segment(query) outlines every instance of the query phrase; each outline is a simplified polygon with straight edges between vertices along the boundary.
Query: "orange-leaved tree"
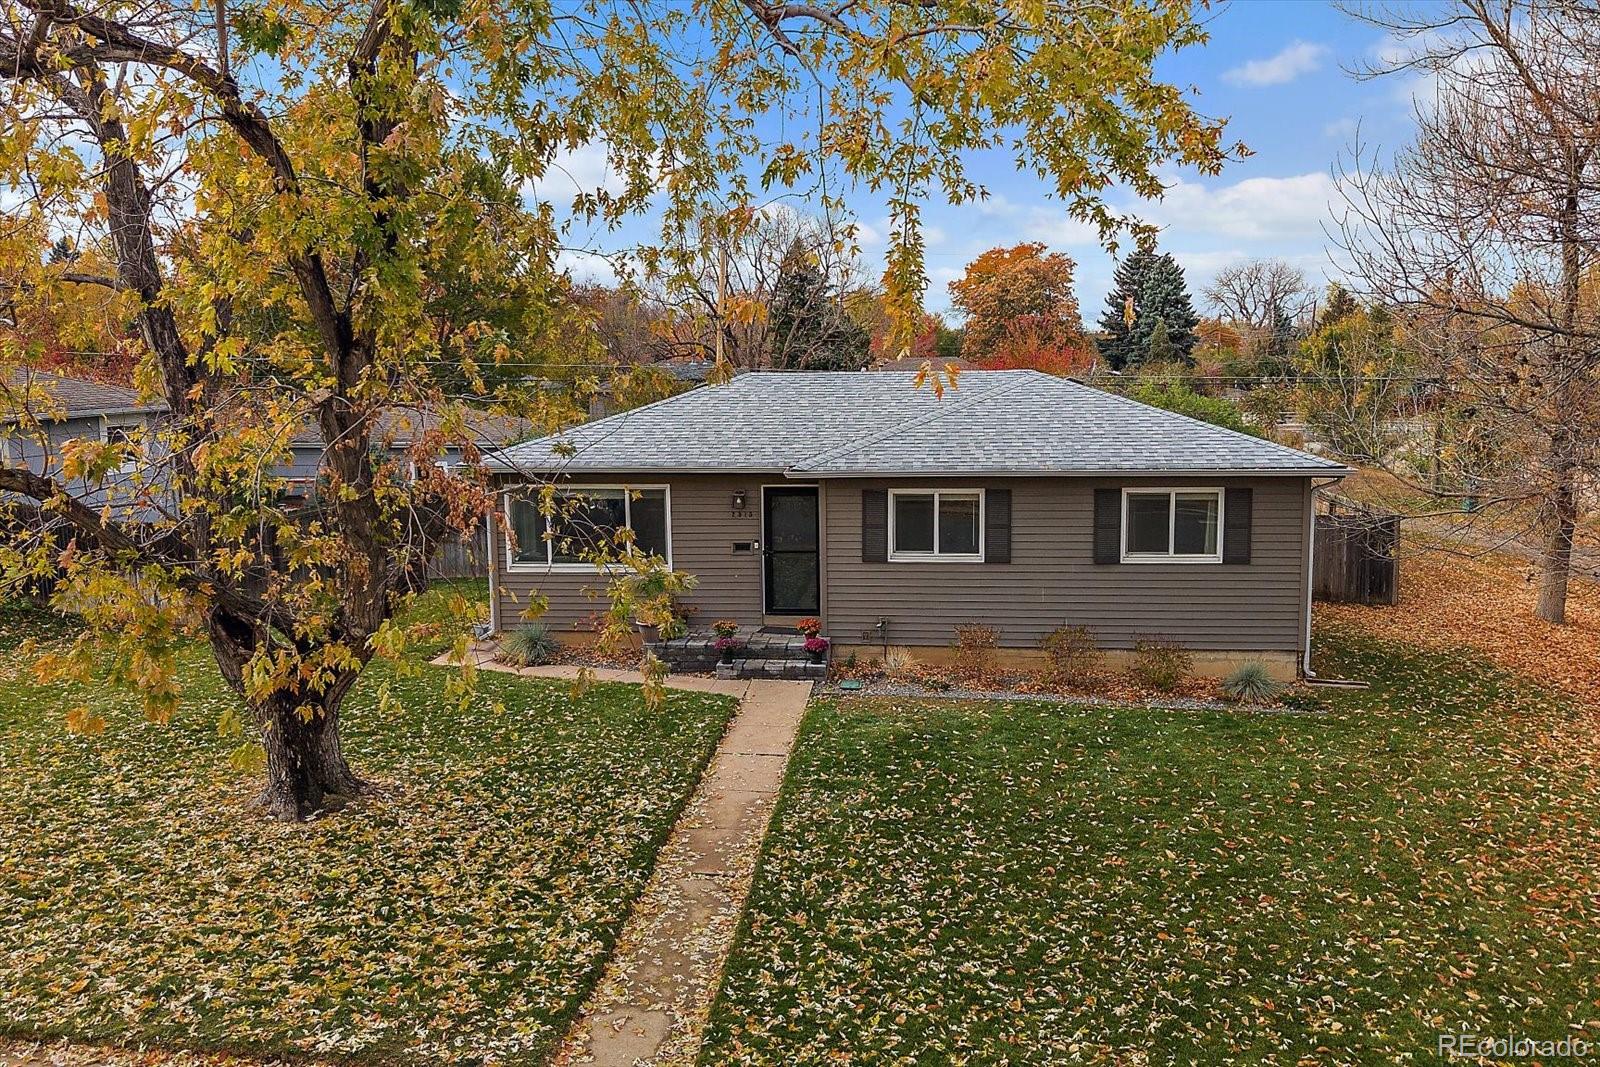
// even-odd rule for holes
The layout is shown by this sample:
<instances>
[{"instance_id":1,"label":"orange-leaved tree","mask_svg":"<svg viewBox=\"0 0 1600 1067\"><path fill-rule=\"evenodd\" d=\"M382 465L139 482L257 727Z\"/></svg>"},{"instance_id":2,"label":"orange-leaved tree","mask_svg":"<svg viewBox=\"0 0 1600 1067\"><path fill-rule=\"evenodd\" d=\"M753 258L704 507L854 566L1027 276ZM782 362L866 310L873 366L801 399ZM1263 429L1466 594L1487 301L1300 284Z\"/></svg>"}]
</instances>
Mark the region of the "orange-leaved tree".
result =
<instances>
[{"instance_id":1,"label":"orange-leaved tree","mask_svg":"<svg viewBox=\"0 0 1600 1067\"><path fill-rule=\"evenodd\" d=\"M1078 303L1073 288L1074 261L1063 253L1048 252L1044 243L1031 242L985 251L968 265L964 276L948 284L955 306L965 314L964 356L982 365L992 359L1014 366L1023 365L1031 353L1050 363L1061 362L1062 354L1085 349Z\"/></svg>"}]
</instances>

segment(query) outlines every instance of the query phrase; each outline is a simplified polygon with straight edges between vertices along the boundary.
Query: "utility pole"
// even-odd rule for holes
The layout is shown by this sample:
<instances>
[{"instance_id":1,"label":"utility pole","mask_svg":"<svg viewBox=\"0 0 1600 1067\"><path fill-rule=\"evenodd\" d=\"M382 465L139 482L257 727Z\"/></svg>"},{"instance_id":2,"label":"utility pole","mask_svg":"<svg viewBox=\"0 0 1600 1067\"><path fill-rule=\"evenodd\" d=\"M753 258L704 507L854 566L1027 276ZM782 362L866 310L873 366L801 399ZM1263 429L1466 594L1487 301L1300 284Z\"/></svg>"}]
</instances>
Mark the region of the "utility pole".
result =
<instances>
[{"instance_id":1,"label":"utility pole","mask_svg":"<svg viewBox=\"0 0 1600 1067\"><path fill-rule=\"evenodd\" d=\"M215 25L217 37L217 58L219 71L224 80L230 76L229 62L229 51L227 31L226 0L216 0L215 7Z\"/></svg>"},{"instance_id":2,"label":"utility pole","mask_svg":"<svg viewBox=\"0 0 1600 1067\"><path fill-rule=\"evenodd\" d=\"M716 241L718 262L717 269L716 332L715 341L715 360L720 365L724 361L725 303L728 268L728 254L727 245L723 235L714 231L714 240Z\"/></svg>"}]
</instances>

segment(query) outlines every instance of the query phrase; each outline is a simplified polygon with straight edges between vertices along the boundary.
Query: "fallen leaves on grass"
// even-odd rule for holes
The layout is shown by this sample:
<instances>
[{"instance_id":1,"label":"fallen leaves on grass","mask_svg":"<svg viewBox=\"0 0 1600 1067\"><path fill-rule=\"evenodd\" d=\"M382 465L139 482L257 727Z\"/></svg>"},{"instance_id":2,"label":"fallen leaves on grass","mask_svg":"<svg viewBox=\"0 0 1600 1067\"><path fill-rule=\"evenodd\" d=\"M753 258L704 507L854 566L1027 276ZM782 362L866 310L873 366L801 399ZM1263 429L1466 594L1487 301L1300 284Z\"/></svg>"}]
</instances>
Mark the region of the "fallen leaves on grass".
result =
<instances>
[{"instance_id":1,"label":"fallen leaves on grass","mask_svg":"<svg viewBox=\"0 0 1600 1067\"><path fill-rule=\"evenodd\" d=\"M1350 628L1380 639L1447 652L1470 650L1502 668L1558 690L1592 713L1586 720L1570 720L1553 736L1573 758L1596 760L1596 736L1600 734L1600 585L1575 577L1569 591L1567 625L1547 623L1534 615L1537 569L1530 563L1500 555L1473 558L1434 550L1408 553L1399 563L1400 593L1398 605L1373 607L1319 602L1315 607L1317 622Z\"/></svg>"},{"instance_id":2,"label":"fallen leaves on grass","mask_svg":"<svg viewBox=\"0 0 1600 1067\"><path fill-rule=\"evenodd\" d=\"M384 795L305 825L282 826L245 811L256 781L226 769L230 741L214 727L228 698L203 650L185 652L187 704L167 727L142 722L131 698L110 690L46 689L13 682L0 698L0 984L4 1030L66 1035L86 1041L384 1062L542 1063L594 982L612 939L733 709L728 697L675 692L660 712L646 711L634 686L597 686L579 703L562 685L501 676L481 678L479 698L463 710L443 697L447 670L400 673L378 664L346 708L344 746L360 772L384 783ZM74 738L60 728L67 708L80 703L105 719L103 736Z\"/></svg>"},{"instance_id":3,"label":"fallen leaves on grass","mask_svg":"<svg viewBox=\"0 0 1600 1067\"><path fill-rule=\"evenodd\" d=\"M709 1064L1180 1062L1393 1062L1432 1054L1439 1031L1600 1036L1592 976L1600 972L1600 797L1586 769L1555 760L1536 740L1575 716L1564 700L1479 663L1333 633L1324 649L1332 666L1376 679L1373 690L1310 695L1328 714L1308 717L1047 706L1023 702L943 703L853 700L814 707L795 758L701 1062Z\"/></svg>"}]
</instances>

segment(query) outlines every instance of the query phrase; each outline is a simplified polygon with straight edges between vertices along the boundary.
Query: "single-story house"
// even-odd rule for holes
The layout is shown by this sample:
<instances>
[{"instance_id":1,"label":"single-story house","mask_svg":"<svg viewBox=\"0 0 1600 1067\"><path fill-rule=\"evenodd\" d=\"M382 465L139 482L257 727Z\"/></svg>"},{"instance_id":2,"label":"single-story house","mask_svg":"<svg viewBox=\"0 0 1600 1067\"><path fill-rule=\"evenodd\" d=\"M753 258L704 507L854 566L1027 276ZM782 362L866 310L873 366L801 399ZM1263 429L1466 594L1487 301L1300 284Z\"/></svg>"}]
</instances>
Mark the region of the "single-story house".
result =
<instances>
[{"instance_id":1,"label":"single-story house","mask_svg":"<svg viewBox=\"0 0 1600 1067\"><path fill-rule=\"evenodd\" d=\"M892 645L932 659L948 653L957 624L994 626L1003 658L1037 658L1040 638L1061 625L1085 625L1114 660L1146 635L1173 639L1193 651L1197 671L1221 674L1244 660L1261 660L1280 678L1299 674L1308 655L1314 491L1352 472L1342 464L1035 371L968 372L941 397L914 385L915 373L752 373L502 450L487 461L501 478L508 536L491 528L491 623L496 630L514 628L535 593L547 599L546 623L577 641L604 607L605 576L579 556L571 531L550 530L529 486L554 484L598 526L628 524L638 544L699 579L687 602L699 626L726 616L748 627L783 627L804 616L819 616L837 654L871 656Z\"/></svg>"},{"instance_id":2,"label":"single-story house","mask_svg":"<svg viewBox=\"0 0 1600 1067\"><path fill-rule=\"evenodd\" d=\"M71 440L128 442L144 454L99 482L76 478L67 484L68 493L93 507L126 506L135 477L142 472L144 496L138 516L153 521L176 510L170 496L161 490L161 464L148 462L150 449L162 447L158 431L169 410L164 402L143 400L135 389L33 369L18 369L0 381L0 464L26 465L37 473L59 473L63 447ZM309 424L290 440L287 462L275 466L272 473L287 480L284 502L293 507L316 500L319 470L327 447L319 431ZM439 429L443 423L437 414L422 410L397 408L381 413L373 444L385 450L395 464L411 464L410 449L418 439ZM490 452L529 434L529 423L524 419L473 412L465 422L479 451ZM482 532L476 537L445 545L434 565L445 575L484 574ZM467 461L462 448L452 441L443 445L435 461L449 468ZM23 427L39 422L44 434Z\"/></svg>"},{"instance_id":3,"label":"single-story house","mask_svg":"<svg viewBox=\"0 0 1600 1067\"><path fill-rule=\"evenodd\" d=\"M0 464L25 466L42 475L58 468L61 449L70 440L87 440L105 443L140 441L166 415L166 405L144 401L135 389L27 368L11 371L0 385ZM98 483L76 478L67 484L68 493L92 507L100 508L113 499L124 500L137 465L130 464ZM23 426L37 422L43 433L24 431Z\"/></svg>"}]
</instances>

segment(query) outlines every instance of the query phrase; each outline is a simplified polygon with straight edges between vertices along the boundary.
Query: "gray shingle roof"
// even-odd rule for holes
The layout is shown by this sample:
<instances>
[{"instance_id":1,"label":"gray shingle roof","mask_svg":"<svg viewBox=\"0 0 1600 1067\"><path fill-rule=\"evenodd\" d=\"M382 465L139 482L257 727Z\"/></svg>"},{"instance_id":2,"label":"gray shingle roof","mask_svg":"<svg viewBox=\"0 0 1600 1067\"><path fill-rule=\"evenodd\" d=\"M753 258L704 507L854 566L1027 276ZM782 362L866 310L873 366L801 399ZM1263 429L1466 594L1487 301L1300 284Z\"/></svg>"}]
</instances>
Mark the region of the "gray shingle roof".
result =
<instances>
[{"instance_id":1,"label":"gray shingle roof","mask_svg":"<svg viewBox=\"0 0 1600 1067\"><path fill-rule=\"evenodd\" d=\"M892 474L955 475L959 474L1247 472L1338 475L1348 470L1339 463L1214 426L1054 376L1026 371L966 372L955 389L936 399L929 388L915 388L913 373L752 373L506 449L492 465L530 473L574 472L775 471L810 477Z\"/></svg>"},{"instance_id":2,"label":"gray shingle roof","mask_svg":"<svg viewBox=\"0 0 1600 1067\"><path fill-rule=\"evenodd\" d=\"M101 383L40 370L18 369L7 374L6 387L19 401L27 394L33 394L30 405L40 397L49 397L48 403L38 404L40 408L60 405L68 419L95 415L166 411L166 405L160 402L152 403L142 400L136 390L126 387Z\"/></svg>"}]
</instances>

